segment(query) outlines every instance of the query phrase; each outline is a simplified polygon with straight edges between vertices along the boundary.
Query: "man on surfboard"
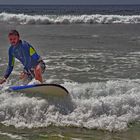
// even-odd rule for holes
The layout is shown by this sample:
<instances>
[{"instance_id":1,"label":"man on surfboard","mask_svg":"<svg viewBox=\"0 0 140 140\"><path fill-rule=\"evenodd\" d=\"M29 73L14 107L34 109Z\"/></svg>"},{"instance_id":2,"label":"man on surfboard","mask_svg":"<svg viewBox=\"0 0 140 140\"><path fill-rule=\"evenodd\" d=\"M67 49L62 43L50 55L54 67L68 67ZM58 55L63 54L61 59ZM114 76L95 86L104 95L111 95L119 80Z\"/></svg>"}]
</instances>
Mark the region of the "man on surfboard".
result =
<instances>
[{"instance_id":1,"label":"man on surfboard","mask_svg":"<svg viewBox=\"0 0 140 140\"><path fill-rule=\"evenodd\" d=\"M17 30L11 30L8 35L9 41L11 45L9 49L9 61L8 66L3 78L0 80L0 84L3 84L9 76L11 73L13 69L14 65L15 58L16 58L23 64L24 68L23 72L20 75L20 79L24 79L28 77L32 78L30 79L34 78L42 83L43 82L42 75L42 74L45 70L45 64L41 57L40 57L32 46L27 42L26 41L20 40L20 36Z\"/></svg>"}]
</instances>

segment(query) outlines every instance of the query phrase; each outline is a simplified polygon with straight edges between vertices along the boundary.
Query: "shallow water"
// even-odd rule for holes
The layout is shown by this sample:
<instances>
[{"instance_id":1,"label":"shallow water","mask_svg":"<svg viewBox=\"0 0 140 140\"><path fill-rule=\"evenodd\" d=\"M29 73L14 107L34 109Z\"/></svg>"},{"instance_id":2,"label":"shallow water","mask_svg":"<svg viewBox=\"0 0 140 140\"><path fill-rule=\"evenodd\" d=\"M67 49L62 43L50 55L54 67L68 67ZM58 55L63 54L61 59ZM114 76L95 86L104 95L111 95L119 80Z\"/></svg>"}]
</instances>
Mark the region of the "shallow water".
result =
<instances>
[{"instance_id":1,"label":"shallow water","mask_svg":"<svg viewBox=\"0 0 140 140\"><path fill-rule=\"evenodd\" d=\"M128 131L120 132L111 132L95 130L90 130L83 128L79 128L61 127L52 127L54 126L46 128L23 129L16 129L13 127L6 127L1 125L0 130L0 140L18 139L29 140L60 140L58 139L67 140L73 139L80 140L87 140L91 139L98 140L130 140L135 139L133 140L138 140L140 136L139 132L140 130L140 125L138 124L136 124L132 127L130 124L130 128Z\"/></svg>"}]
</instances>

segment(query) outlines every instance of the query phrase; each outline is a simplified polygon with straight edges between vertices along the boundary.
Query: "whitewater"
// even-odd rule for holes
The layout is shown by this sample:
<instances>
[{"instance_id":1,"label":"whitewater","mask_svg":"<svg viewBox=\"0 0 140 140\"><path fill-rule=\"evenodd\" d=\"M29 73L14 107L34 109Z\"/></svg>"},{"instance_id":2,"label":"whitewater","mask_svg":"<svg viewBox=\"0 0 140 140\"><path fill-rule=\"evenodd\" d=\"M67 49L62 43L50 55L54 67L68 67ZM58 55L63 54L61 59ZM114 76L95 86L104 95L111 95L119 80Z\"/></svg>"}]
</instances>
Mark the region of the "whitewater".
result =
<instances>
[{"instance_id":1,"label":"whitewater","mask_svg":"<svg viewBox=\"0 0 140 140\"><path fill-rule=\"evenodd\" d=\"M135 121L138 121L140 117L140 80L119 80L121 81L116 81L98 82L81 84L79 83L70 83L68 82L63 84L70 92L70 99L54 99L47 100L39 98L34 98L36 97L29 98L21 94L9 93L1 90L0 99L0 119L1 123L7 126L13 125L18 128L18 127L23 128L27 127L28 128L33 128L53 126L65 126L85 128L92 129L97 129L113 131L119 131L128 129L129 124Z\"/></svg>"},{"instance_id":2,"label":"whitewater","mask_svg":"<svg viewBox=\"0 0 140 140\"><path fill-rule=\"evenodd\" d=\"M14 76L11 77L5 84L1 86L0 103L0 122L6 126L14 126L17 128L31 128L29 129L38 128L42 128L51 126L64 127L71 127L92 129L103 130L107 130L111 132L126 131L129 127L129 125L135 122L138 122L140 118L140 79L126 79L114 77L115 75L119 74L120 76L126 73L126 67L132 65L138 66L138 60L139 52L128 52L127 55L122 57L114 56L113 53L109 53L107 50L102 52L98 50L89 50L81 48L77 49L76 48L71 51L73 52L61 51L53 51L48 53L47 57L42 57L47 65L47 70L45 76L44 83L58 83L63 86L69 91L69 97L60 98L51 97L53 98L29 97L23 94L6 91L10 85L22 85L17 81L19 73L21 69L22 65L17 60L16 63L17 67L13 72ZM108 68L103 67L104 74L108 72L113 72L113 74L108 74L109 78L105 78L100 75L100 70L102 74L101 66L111 61L111 64L106 65ZM101 65L97 65L100 60L102 63ZM93 59L97 61L93 63ZM131 71L131 66L128 70ZM121 69L119 71L118 66ZM121 66L120 62L123 63ZM3 64L5 67L6 63ZM124 71L120 71L122 69Z\"/></svg>"},{"instance_id":3,"label":"whitewater","mask_svg":"<svg viewBox=\"0 0 140 140\"><path fill-rule=\"evenodd\" d=\"M37 15L19 14L15 14L2 12L1 14L0 12L0 22L2 22L12 24L46 24L46 25L49 24L139 24L140 22L140 15L103 15L99 14L89 15Z\"/></svg>"}]
</instances>

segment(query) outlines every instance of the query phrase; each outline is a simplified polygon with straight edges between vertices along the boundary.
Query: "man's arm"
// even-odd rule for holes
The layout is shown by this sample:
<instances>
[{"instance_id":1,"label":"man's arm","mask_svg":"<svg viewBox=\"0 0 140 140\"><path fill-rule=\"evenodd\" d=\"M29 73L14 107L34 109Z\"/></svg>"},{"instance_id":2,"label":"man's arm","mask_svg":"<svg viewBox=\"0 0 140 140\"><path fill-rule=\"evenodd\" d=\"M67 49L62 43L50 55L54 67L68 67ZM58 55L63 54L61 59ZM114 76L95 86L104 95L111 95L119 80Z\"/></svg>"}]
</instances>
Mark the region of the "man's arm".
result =
<instances>
[{"instance_id":1,"label":"man's arm","mask_svg":"<svg viewBox=\"0 0 140 140\"><path fill-rule=\"evenodd\" d=\"M0 84L4 84L2 83L6 82L7 77L8 78L12 71L14 66L15 58L12 53L12 51L9 47L9 59L8 66L5 73L3 78L0 80Z\"/></svg>"}]
</instances>

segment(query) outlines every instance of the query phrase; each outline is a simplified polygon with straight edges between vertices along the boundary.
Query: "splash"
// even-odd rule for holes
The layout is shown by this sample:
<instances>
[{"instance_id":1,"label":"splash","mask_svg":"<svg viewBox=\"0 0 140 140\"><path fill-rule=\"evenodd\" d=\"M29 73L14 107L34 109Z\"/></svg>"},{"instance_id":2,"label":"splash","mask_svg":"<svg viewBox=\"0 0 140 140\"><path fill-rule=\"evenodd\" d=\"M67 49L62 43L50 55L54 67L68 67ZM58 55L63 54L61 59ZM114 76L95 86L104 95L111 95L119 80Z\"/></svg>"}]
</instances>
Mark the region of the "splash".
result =
<instances>
[{"instance_id":1,"label":"splash","mask_svg":"<svg viewBox=\"0 0 140 140\"><path fill-rule=\"evenodd\" d=\"M18 127L24 128L26 127L30 128L41 127L47 127L51 125L58 126L69 126L82 128L95 129L99 129L113 131L121 131L127 129L129 124L140 120L140 80L121 80L117 81L98 82L88 83L84 83L66 82L62 85L69 90L71 98L55 99L47 99L47 100L39 98L34 98L36 97L29 98L20 94L10 93L3 92L0 96L0 122L5 125L12 125Z\"/></svg>"}]
</instances>

